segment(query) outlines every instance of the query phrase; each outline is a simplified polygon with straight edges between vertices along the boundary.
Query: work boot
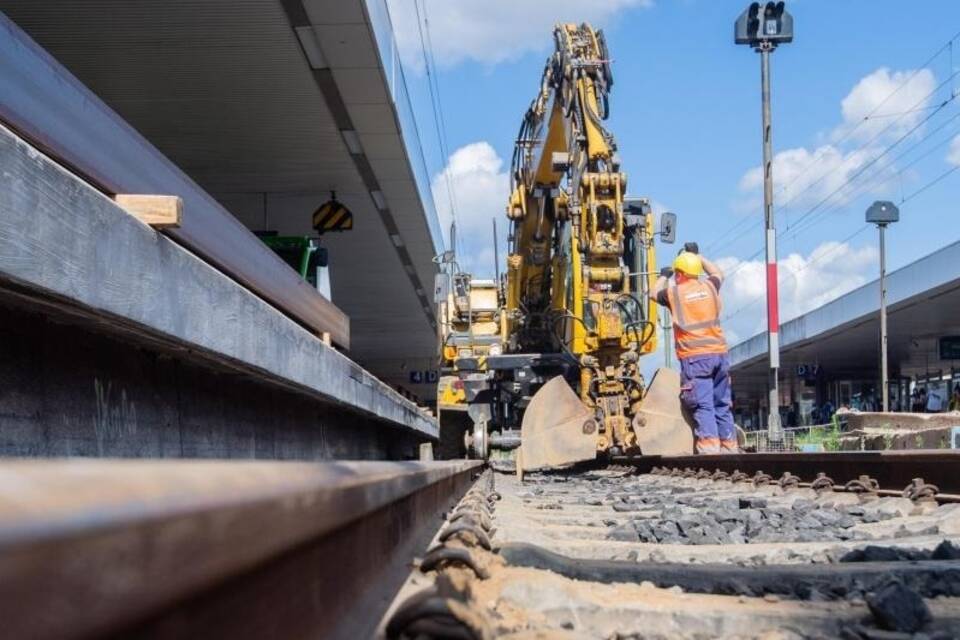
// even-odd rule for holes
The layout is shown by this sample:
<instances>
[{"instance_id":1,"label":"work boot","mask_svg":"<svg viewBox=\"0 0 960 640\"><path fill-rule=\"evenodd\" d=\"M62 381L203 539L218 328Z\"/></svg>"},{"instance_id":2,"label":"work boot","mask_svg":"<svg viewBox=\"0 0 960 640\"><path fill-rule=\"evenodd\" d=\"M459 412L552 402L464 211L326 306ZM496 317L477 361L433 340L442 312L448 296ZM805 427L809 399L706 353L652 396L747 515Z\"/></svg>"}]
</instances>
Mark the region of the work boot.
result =
<instances>
[{"instance_id":1,"label":"work boot","mask_svg":"<svg viewBox=\"0 0 960 640\"><path fill-rule=\"evenodd\" d=\"M721 440L720 445L720 454L737 454L741 453L737 440Z\"/></svg>"},{"instance_id":2,"label":"work boot","mask_svg":"<svg viewBox=\"0 0 960 640\"><path fill-rule=\"evenodd\" d=\"M698 438L696 444L696 454L720 454L720 442L718 438L712 438L708 437L706 438Z\"/></svg>"}]
</instances>

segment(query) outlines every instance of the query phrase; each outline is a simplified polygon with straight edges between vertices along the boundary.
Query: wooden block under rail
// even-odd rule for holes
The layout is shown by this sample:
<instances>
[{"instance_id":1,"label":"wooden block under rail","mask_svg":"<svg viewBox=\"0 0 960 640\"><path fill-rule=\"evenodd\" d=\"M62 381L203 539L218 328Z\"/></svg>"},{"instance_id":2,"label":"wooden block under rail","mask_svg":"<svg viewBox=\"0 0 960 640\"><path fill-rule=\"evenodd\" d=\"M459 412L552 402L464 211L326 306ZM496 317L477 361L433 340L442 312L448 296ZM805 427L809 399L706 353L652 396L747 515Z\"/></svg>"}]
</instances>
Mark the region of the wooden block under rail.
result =
<instances>
[{"instance_id":1,"label":"wooden block under rail","mask_svg":"<svg viewBox=\"0 0 960 640\"><path fill-rule=\"evenodd\" d=\"M182 219L182 200L179 196L157 195L123 194L117 194L114 201L129 214L156 229L180 228Z\"/></svg>"}]
</instances>

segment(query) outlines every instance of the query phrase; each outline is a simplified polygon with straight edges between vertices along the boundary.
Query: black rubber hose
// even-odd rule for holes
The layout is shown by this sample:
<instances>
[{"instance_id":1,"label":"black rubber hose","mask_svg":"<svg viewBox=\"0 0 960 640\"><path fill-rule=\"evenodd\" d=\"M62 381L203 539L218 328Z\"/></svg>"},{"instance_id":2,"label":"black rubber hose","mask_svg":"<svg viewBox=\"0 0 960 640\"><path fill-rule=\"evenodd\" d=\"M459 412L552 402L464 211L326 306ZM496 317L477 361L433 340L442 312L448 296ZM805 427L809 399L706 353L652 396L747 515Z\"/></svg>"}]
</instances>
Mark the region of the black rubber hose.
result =
<instances>
[{"instance_id":1,"label":"black rubber hose","mask_svg":"<svg viewBox=\"0 0 960 640\"><path fill-rule=\"evenodd\" d=\"M960 595L960 560L944 560L840 563L828 565L770 565L762 567L744 567L727 564L712 564L660 563L570 558L531 544L509 543L500 548L500 554L508 565L546 570L577 580L605 583L639 583L648 581L662 588L677 586L689 592L728 595L760 596L770 594L806 600L812 596L838 599L857 591L870 591L880 587L892 578L898 578L908 587L925 597Z\"/></svg>"}]
</instances>

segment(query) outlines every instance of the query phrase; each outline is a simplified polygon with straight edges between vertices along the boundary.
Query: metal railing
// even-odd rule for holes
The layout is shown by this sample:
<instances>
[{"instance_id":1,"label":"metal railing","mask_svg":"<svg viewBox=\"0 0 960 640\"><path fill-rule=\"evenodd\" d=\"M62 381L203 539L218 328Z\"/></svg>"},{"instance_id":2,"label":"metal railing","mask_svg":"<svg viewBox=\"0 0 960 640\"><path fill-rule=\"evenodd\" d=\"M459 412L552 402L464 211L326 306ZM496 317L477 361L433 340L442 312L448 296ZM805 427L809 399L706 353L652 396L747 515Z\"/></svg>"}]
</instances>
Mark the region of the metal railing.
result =
<instances>
[{"instance_id":1,"label":"metal railing","mask_svg":"<svg viewBox=\"0 0 960 640\"><path fill-rule=\"evenodd\" d=\"M766 430L745 432L745 447L760 452L831 451L839 450L839 439L842 432L841 425L830 423L783 428L783 439L778 441L771 441Z\"/></svg>"}]
</instances>

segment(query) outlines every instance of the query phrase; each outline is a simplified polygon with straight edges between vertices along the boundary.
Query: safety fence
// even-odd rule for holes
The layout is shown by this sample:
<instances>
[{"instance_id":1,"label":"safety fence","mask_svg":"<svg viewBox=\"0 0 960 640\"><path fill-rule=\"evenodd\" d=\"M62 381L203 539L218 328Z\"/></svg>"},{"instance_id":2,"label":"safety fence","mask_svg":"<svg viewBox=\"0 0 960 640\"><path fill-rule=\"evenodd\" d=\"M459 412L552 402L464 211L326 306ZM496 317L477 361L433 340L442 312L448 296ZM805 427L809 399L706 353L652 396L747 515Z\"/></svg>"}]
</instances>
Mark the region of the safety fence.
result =
<instances>
[{"instance_id":1,"label":"safety fence","mask_svg":"<svg viewBox=\"0 0 960 640\"><path fill-rule=\"evenodd\" d=\"M759 452L780 452L805 451L809 452L826 451L838 451L840 447L840 439L842 432L842 426L837 423L821 424L782 428L782 438L772 439L767 430L745 432L744 448Z\"/></svg>"}]
</instances>

